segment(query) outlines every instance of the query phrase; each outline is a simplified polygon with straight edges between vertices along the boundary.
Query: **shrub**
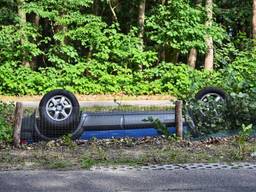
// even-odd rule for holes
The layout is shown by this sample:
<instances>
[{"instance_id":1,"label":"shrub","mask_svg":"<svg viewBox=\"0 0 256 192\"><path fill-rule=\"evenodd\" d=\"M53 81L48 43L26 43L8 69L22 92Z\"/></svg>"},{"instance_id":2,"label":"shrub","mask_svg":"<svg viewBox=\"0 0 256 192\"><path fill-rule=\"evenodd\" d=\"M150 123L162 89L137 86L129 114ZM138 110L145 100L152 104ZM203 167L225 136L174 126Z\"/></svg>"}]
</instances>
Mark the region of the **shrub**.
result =
<instances>
[{"instance_id":1,"label":"shrub","mask_svg":"<svg viewBox=\"0 0 256 192\"><path fill-rule=\"evenodd\" d=\"M238 130L244 126L242 125L256 125L256 116L255 118L256 111L256 100L255 96L253 97L246 93L231 93L226 102L221 103L217 103L214 101L210 101L206 104L201 101L197 101L193 99L186 103L185 110L186 118L191 124L192 120L196 127L192 131L195 136L201 136L207 134L215 133L222 130Z\"/></svg>"},{"instance_id":2,"label":"shrub","mask_svg":"<svg viewBox=\"0 0 256 192\"><path fill-rule=\"evenodd\" d=\"M242 127L243 124L247 125L252 124L256 125L256 99L255 95L250 95L247 93L231 93L229 98L227 102L226 112L226 116L228 116L228 119L230 123L230 128L235 129L241 127Z\"/></svg>"},{"instance_id":3,"label":"shrub","mask_svg":"<svg viewBox=\"0 0 256 192\"><path fill-rule=\"evenodd\" d=\"M230 128L226 119L226 106L223 102L223 105L214 101L210 101L207 105L204 102L200 101L196 101L195 99L191 99L190 101L186 103L184 111L185 111L186 117L187 122L191 124L190 125L194 126L192 130L192 135L196 137L205 135L215 133L221 130L226 130Z\"/></svg>"},{"instance_id":4,"label":"shrub","mask_svg":"<svg viewBox=\"0 0 256 192\"><path fill-rule=\"evenodd\" d=\"M0 101L0 142L11 142L12 138L13 116L14 105L12 104L4 103Z\"/></svg>"},{"instance_id":5,"label":"shrub","mask_svg":"<svg viewBox=\"0 0 256 192\"><path fill-rule=\"evenodd\" d=\"M233 63L229 65L228 66L223 72L224 81L226 82L225 85L225 89L231 92L239 93L239 92L251 94L255 94L256 92L256 72L255 68L256 64L256 60L255 51L253 52L243 52L239 54L239 55Z\"/></svg>"},{"instance_id":6,"label":"shrub","mask_svg":"<svg viewBox=\"0 0 256 192\"><path fill-rule=\"evenodd\" d=\"M88 94L124 93L129 95L148 94L156 94L167 93L171 95L186 98L189 94L194 92L208 84L220 84L221 73L217 72L206 72L194 70L183 64L176 65L171 63L162 63L155 67L148 67L143 70L135 72L130 69L116 63L104 62L99 62L95 60L91 60L87 62L80 62L75 65L67 64L60 68L48 67L50 68L42 68L37 71L34 71L27 67L18 66L12 63L7 63L1 66L0 67L1 72L0 77L0 94L15 95L28 95L43 94L53 89L60 88L66 89L75 93Z\"/></svg>"}]
</instances>

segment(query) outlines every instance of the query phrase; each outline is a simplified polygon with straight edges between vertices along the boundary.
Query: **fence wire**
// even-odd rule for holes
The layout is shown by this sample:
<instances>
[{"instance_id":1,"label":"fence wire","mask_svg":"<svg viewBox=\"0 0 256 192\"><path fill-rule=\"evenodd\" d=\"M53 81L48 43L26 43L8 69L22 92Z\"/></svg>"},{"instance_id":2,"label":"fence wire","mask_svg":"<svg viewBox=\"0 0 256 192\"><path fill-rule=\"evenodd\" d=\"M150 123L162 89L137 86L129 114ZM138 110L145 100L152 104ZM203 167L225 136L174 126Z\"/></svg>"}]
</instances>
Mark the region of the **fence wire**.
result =
<instances>
[{"instance_id":1,"label":"fence wire","mask_svg":"<svg viewBox=\"0 0 256 192\"><path fill-rule=\"evenodd\" d=\"M169 105L167 106L159 105L161 106L140 106L121 105L117 106L106 106L82 107L79 109L80 113L74 117L65 119L59 115L59 118L65 120L54 120L49 117L54 117L55 114L48 113L48 119L42 116L42 109L38 108L37 109L31 108L25 108L22 122L21 133L21 142L31 142L43 140L49 140L59 138L65 136L69 136L75 139L87 139L85 140L96 138L100 139L105 138L135 137L150 136L154 136L160 134L162 134L157 125L157 123L162 125L167 128L170 132L173 131L175 121L174 106Z\"/></svg>"}]
</instances>

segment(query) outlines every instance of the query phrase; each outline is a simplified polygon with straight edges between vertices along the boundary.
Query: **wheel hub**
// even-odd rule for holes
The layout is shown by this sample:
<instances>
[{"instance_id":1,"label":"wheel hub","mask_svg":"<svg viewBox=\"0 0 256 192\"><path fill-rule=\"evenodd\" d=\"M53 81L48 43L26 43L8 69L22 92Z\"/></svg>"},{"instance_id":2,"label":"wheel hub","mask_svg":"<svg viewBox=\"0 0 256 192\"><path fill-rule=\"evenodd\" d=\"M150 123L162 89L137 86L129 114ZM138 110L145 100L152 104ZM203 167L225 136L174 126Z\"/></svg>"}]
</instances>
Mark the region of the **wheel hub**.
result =
<instances>
[{"instance_id":1,"label":"wheel hub","mask_svg":"<svg viewBox=\"0 0 256 192\"><path fill-rule=\"evenodd\" d=\"M58 111L62 111L63 110L63 106L59 104L59 106L58 104L56 108L57 110Z\"/></svg>"},{"instance_id":2,"label":"wheel hub","mask_svg":"<svg viewBox=\"0 0 256 192\"><path fill-rule=\"evenodd\" d=\"M222 115L223 114L219 114L219 112L214 108L216 104L218 106L223 105L225 100L220 94L216 93L207 93L209 94L205 94L201 99L201 100L204 104L204 108L199 110L201 111L201 113L205 116L207 111L213 110L213 111L217 117L218 116ZM214 106L212 105L215 104Z\"/></svg>"},{"instance_id":3,"label":"wheel hub","mask_svg":"<svg viewBox=\"0 0 256 192\"><path fill-rule=\"evenodd\" d=\"M46 111L48 116L53 120L58 121L62 121L68 118L71 114L73 109L71 101L65 96L61 95L57 95L49 99L49 100L46 105Z\"/></svg>"}]
</instances>

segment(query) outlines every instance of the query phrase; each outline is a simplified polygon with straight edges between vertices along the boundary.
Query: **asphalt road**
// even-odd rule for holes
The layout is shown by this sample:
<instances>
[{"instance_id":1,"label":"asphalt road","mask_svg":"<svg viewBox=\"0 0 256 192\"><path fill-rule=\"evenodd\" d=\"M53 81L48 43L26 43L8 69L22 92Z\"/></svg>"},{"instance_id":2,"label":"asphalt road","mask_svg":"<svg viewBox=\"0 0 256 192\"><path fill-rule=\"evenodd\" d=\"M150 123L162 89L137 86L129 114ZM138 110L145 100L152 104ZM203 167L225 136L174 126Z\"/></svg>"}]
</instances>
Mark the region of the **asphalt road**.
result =
<instances>
[{"instance_id":1,"label":"asphalt road","mask_svg":"<svg viewBox=\"0 0 256 192\"><path fill-rule=\"evenodd\" d=\"M64 192L68 191L73 192L130 192L153 192L172 191L183 192L191 191L216 192L251 192L256 191L256 181L255 183L256 174L256 170L189 170L163 171L159 170L131 171L122 171L115 170L111 171L16 171L0 172L0 192L26 192L30 191L37 192Z\"/></svg>"}]
</instances>

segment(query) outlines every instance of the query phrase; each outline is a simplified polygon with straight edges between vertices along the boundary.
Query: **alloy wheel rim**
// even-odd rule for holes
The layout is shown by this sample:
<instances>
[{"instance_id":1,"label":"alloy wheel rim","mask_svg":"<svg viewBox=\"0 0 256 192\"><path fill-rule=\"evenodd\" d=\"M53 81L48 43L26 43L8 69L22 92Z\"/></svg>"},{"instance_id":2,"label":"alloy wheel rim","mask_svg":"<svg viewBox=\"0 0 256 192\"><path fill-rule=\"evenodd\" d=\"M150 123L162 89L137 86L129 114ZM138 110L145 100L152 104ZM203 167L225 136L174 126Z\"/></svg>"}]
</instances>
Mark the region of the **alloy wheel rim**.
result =
<instances>
[{"instance_id":1,"label":"alloy wheel rim","mask_svg":"<svg viewBox=\"0 0 256 192\"><path fill-rule=\"evenodd\" d=\"M71 114L73 109L71 101L65 96L61 95L57 95L51 98L50 98L46 105L46 110L47 114L52 120L57 121L62 121L68 118Z\"/></svg>"}]
</instances>

